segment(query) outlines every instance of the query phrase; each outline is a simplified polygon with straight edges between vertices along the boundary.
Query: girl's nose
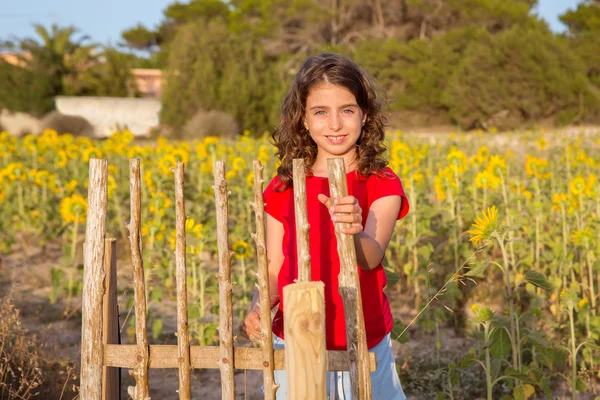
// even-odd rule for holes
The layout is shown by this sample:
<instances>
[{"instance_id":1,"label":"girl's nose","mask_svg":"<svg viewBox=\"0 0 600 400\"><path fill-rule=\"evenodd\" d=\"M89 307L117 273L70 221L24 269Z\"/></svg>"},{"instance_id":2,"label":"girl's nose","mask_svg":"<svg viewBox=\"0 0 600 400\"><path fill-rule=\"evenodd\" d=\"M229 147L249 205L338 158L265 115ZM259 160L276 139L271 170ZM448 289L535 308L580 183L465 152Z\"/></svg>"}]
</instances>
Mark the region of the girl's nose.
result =
<instances>
[{"instance_id":1,"label":"girl's nose","mask_svg":"<svg viewBox=\"0 0 600 400\"><path fill-rule=\"evenodd\" d=\"M329 120L329 128L334 131L337 131L341 129L342 127L342 122L340 116L336 114L332 114Z\"/></svg>"}]
</instances>

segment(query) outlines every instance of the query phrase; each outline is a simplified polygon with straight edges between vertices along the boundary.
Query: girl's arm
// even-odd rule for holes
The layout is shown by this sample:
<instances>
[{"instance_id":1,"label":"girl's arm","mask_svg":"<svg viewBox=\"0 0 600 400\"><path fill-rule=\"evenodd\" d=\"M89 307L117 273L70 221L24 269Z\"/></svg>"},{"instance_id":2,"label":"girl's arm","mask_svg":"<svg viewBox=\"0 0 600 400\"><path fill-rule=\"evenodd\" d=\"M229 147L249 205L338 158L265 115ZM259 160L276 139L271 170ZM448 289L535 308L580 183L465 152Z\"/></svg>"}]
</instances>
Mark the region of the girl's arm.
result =
<instances>
[{"instance_id":1,"label":"girl's arm","mask_svg":"<svg viewBox=\"0 0 600 400\"><path fill-rule=\"evenodd\" d=\"M282 250L282 244L284 232L283 224L270 215L266 213L266 245L268 269L269 285L270 309L274 307L279 303L278 288L278 275L284 260L284 256ZM242 332L247 338L251 339L259 338L261 334L260 329L260 306L258 289L255 289L251 306L242 326Z\"/></svg>"},{"instance_id":2,"label":"girl's arm","mask_svg":"<svg viewBox=\"0 0 600 400\"><path fill-rule=\"evenodd\" d=\"M370 208L365 225L364 230L354 235L357 260L358 265L367 270L373 269L379 265L383 258L388 245L391 238L401 205L401 196L387 196L374 201Z\"/></svg>"},{"instance_id":3,"label":"girl's arm","mask_svg":"<svg viewBox=\"0 0 600 400\"><path fill-rule=\"evenodd\" d=\"M378 266L384 256L394 228L401 206L401 196L389 196L383 197L373 202L370 208L364 228L362 226L362 211L355 196L348 196L337 199L334 205L328 196L320 194L318 199L329 208L333 223L340 222L352 223L350 227L341 230L346 234L353 234L358 265L365 270L371 270Z\"/></svg>"},{"instance_id":4,"label":"girl's arm","mask_svg":"<svg viewBox=\"0 0 600 400\"><path fill-rule=\"evenodd\" d=\"M279 303L278 288L278 277L284 258L282 247L284 232L283 224L270 215L266 213L266 245L268 268L270 300L271 300L271 309ZM255 289L250 312L259 310L259 296L258 289Z\"/></svg>"}]
</instances>

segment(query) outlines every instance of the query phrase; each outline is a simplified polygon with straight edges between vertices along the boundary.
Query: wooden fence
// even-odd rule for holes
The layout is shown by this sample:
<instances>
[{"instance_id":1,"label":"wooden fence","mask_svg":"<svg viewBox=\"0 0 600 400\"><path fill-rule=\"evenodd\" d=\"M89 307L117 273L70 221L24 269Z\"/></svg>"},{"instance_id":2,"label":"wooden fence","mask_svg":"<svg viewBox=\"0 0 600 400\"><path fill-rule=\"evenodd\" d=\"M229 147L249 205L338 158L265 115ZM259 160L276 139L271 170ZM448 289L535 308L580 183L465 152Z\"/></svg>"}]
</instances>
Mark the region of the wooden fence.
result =
<instances>
[{"instance_id":1,"label":"wooden fence","mask_svg":"<svg viewBox=\"0 0 600 400\"><path fill-rule=\"evenodd\" d=\"M179 372L178 399L191 399L190 373L192 369L207 368L220 369L222 399L235 400L234 369L263 370L264 399L275 399L277 388L274 378L274 370L287 370L288 399L326 399L326 371L350 371L353 399L371 399L370 372L376 369L375 356L367 350L355 252L352 237L341 233L342 223L335 226L341 265L339 290L344 302L349 351L327 351L325 345L325 328L324 287L323 282L311 282L304 160L294 160L294 185L299 275L298 283L284 287L285 315L285 350L273 349L265 237L263 190L263 168L258 161L254 161L254 200L252 204L256 219L256 231L253 235L257 252L261 323L260 348L238 348L234 346L232 302L231 259L233 255L228 242L228 194L224 162L216 162L214 188L217 217L217 238L219 262L218 281L220 309L219 322L219 346L197 346L189 344L186 277L186 250L184 187L184 165L179 161L174 169L176 220L176 248L175 252L177 303L177 345L150 345L147 337L146 304L140 230L141 226L140 159L130 159L130 220L128 227L133 270L136 326L136 345L118 345L118 316L116 296L116 239L106 239L107 192L108 168L107 160L91 159L89 167L88 211L84 249L84 269L82 303L82 326L80 396L83 400L120 399L120 368L127 368L136 385L127 389L133 400L150 400L150 384L147 373L149 368L177 368ZM347 192L343 159L332 159L328 162L331 197L343 197Z\"/></svg>"}]
</instances>

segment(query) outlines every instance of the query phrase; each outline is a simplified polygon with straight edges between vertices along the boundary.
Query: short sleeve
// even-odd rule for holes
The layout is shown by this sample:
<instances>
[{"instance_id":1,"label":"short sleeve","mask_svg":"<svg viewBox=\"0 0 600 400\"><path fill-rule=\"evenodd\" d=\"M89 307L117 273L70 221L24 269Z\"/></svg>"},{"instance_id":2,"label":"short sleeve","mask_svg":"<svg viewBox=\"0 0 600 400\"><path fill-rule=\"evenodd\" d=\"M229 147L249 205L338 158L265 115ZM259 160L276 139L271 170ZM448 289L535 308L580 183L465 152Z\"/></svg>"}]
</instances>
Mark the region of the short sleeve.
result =
<instances>
[{"instance_id":1,"label":"short sleeve","mask_svg":"<svg viewBox=\"0 0 600 400\"><path fill-rule=\"evenodd\" d=\"M278 176L275 176L271 181L265 190L263 194L263 200L265 204L264 208L267 213L279 221L283 223L282 210L282 203L281 198L282 192L275 191L282 183Z\"/></svg>"},{"instance_id":2,"label":"short sleeve","mask_svg":"<svg viewBox=\"0 0 600 400\"><path fill-rule=\"evenodd\" d=\"M389 196L401 196L401 204L399 213L397 219L403 218L409 212L409 204L400 179L389 167L382 171L382 174L378 175L372 175L368 187L368 203L369 208L373 202L381 198Z\"/></svg>"}]
</instances>

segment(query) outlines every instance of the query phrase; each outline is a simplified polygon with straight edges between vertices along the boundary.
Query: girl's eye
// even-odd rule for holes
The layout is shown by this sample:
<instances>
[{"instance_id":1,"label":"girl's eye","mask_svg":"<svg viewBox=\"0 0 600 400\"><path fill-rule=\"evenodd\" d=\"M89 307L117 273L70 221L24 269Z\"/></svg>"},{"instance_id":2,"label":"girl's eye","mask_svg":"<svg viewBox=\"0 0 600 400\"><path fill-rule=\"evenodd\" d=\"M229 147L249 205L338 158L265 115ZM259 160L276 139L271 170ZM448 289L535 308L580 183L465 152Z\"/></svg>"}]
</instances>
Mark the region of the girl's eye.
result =
<instances>
[{"instance_id":1,"label":"girl's eye","mask_svg":"<svg viewBox=\"0 0 600 400\"><path fill-rule=\"evenodd\" d=\"M346 109L342 111L345 113L348 114L352 114L355 112L351 109Z\"/></svg>"},{"instance_id":2,"label":"girl's eye","mask_svg":"<svg viewBox=\"0 0 600 400\"><path fill-rule=\"evenodd\" d=\"M315 114L316 115L323 115L325 112L322 110L318 110L320 111L316 111Z\"/></svg>"}]
</instances>

